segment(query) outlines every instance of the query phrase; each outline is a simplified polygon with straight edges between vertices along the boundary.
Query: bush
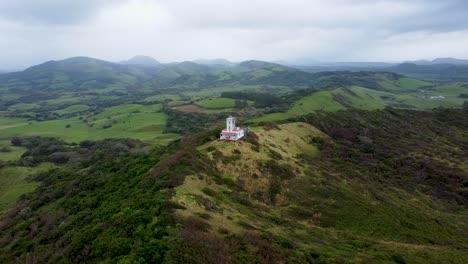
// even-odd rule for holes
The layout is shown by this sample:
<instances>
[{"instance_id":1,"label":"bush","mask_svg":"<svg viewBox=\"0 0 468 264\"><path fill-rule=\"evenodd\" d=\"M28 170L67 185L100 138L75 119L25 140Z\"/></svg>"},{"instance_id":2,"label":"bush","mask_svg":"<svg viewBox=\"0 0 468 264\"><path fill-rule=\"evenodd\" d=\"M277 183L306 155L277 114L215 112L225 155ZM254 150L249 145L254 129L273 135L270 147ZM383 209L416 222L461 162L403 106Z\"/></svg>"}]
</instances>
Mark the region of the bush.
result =
<instances>
[{"instance_id":1,"label":"bush","mask_svg":"<svg viewBox=\"0 0 468 264\"><path fill-rule=\"evenodd\" d=\"M10 147L6 146L0 148L0 152L7 153L7 152L11 152L12 151Z\"/></svg>"},{"instance_id":2,"label":"bush","mask_svg":"<svg viewBox=\"0 0 468 264\"><path fill-rule=\"evenodd\" d=\"M14 146L22 146L22 145L24 141L24 139L19 137L13 137L11 140L11 144Z\"/></svg>"}]
</instances>

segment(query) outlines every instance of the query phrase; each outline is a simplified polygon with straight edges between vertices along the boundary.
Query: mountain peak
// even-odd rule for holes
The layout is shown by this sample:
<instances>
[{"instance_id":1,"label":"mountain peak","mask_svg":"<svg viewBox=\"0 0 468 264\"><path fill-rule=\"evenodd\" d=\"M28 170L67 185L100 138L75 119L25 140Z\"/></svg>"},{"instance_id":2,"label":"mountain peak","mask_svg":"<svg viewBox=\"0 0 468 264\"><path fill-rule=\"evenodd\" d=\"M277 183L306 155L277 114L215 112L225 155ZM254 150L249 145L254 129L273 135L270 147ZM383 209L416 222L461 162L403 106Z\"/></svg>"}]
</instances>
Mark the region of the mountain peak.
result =
<instances>
[{"instance_id":1,"label":"mountain peak","mask_svg":"<svg viewBox=\"0 0 468 264\"><path fill-rule=\"evenodd\" d=\"M122 61L119 63L124 64L138 65L151 66L156 66L160 64L157 60L149 56L142 55L138 55L126 60Z\"/></svg>"},{"instance_id":2,"label":"mountain peak","mask_svg":"<svg viewBox=\"0 0 468 264\"><path fill-rule=\"evenodd\" d=\"M275 66L285 67L285 66L278 64L264 61L256 60L247 60L249 61L244 61L239 64L241 66L250 69L255 69L268 67Z\"/></svg>"}]
</instances>

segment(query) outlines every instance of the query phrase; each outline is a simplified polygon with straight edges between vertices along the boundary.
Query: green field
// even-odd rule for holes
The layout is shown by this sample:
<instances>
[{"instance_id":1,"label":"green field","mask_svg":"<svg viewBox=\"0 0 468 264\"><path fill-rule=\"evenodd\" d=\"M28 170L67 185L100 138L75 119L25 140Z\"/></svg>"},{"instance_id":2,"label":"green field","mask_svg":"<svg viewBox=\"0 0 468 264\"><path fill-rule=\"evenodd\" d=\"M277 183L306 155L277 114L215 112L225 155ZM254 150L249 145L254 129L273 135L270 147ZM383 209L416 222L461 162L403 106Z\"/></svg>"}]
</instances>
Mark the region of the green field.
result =
<instances>
[{"instance_id":1,"label":"green field","mask_svg":"<svg viewBox=\"0 0 468 264\"><path fill-rule=\"evenodd\" d=\"M37 182L28 181L28 177L38 172L47 170L53 167L53 165L48 163L44 163L36 167L8 167L0 169L0 217L9 207L10 209L14 205L17 198L24 194L28 193L34 190L38 184Z\"/></svg>"},{"instance_id":2,"label":"green field","mask_svg":"<svg viewBox=\"0 0 468 264\"><path fill-rule=\"evenodd\" d=\"M161 110L161 105L149 105L129 104L108 108L100 113L93 115L46 121L34 121L26 122L24 119L0 118L0 132L3 138L9 138L15 136L44 136L57 137L69 142L79 142L85 140L98 140L108 138L134 138L153 143L164 143L175 138L175 134L162 134L165 128L166 118L165 114L157 111Z\"/></svg>"},{"instance_id":3,"label":"green field","mask_svg":"<svg viewBox=\"0 0 468 264\"><path fill-rule=\"evenodd\" d=\"M206 98L195 102L195 104L201 107L207 108L210 109L220 109L231 108L235 107L235 103L236 101L235 99L225 98ZM246 102L250 105L254 105L252 101L250 101Z\"/></svg>"},{"instance_id":4,"label":"green field","mask_svg":"<svg viewBox=\"0 0 468 264\"><path fill-rule=\"evenodd\" d=\"M412 78L407 77L403 77L396 80L391 80L385 79L379 82L380 85L385 88L386 91L393 92L406 92L418 90L419 88L431 86L434 84L428 82L419 80Z\"/></svg>"},{"instance_id":5,"label":"green field","mask_svg":"<svg viewBox=\"0 0 468 264\"><path fill-rule=\"evenodd\" d=\"M9 107L8 108L9 111L18 111L30 110L35 108L39 106L39 105L32 103L31 104L27 103L19 103L14 105L13 105Z\"/></svg>"},{"instance_id":6,"label":"green field","mask_svg":"<svg viewBox=\"0 0 468 264\"><path fill-rule=\"evenodd\" d=\"M0 140L0 161L14 161L18 160L21 156L26 150L26 149L22 147L12 146L9 140Z\"/></svg>"},{"instance_id":7,"label":"green field","mask_svg":"<svg viewBox=\"0 0 468 264\"><path fill-rule=\"evenodd\" d=\"M54 111L54 112L59 114L61 115L70 114L78 112L81 112L86 110L90 108L86 105L79 104L77 105L70 106L60 110Z\"/></svg>"}]
</instances>

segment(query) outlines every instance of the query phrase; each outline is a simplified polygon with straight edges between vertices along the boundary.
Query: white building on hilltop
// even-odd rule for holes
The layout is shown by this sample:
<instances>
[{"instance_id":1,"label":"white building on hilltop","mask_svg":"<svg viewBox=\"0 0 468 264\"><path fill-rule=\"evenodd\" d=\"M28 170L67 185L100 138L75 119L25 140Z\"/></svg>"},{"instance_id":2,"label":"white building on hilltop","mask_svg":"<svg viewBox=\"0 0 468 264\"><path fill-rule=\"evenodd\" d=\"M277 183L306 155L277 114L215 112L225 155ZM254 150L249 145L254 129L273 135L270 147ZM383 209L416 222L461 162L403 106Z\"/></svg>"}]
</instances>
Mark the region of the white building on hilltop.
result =
<instances>
[{"instance_id":1,"label":"white building on hilltop","mask_svg":"<svg viewBox=\"0 0 468 264\"><path fill-rule=\"evenodd\" d=\"M250 129L246 127L240 128L242 127L236 127L236 120L234 117L230 116L226 119L226 128L223 129L220 134L220 140L232 140L234 141L239 140L246 136L249 130Z\"/></svg>"}]
</instances>

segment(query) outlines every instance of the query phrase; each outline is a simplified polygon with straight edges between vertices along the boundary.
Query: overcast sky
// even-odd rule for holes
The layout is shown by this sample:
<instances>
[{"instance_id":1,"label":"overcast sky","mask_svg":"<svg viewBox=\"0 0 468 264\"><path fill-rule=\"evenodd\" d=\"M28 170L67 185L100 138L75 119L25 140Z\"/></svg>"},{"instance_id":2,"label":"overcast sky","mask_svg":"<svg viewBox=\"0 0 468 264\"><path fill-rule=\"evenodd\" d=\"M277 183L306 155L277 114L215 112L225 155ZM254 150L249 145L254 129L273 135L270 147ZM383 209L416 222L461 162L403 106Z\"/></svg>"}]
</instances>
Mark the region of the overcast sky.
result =
<instances>
[{"instance_id":1,"label":"overcast sky","mask_svg":"<svg viewBox=\"0 0 468 264\"><path fill-rule=\"evenodd\" d=\"M311 60L324 61L398 61L447 57L468 58L468 1L460 0L293 0L277 0L0 0L0 69L19 68L46 61L76 56L88 56L113 61L119 61L138 54L149 55L163 62L189 60L201 58L224 58L235 61L254 59L274 61L284 60L295 61Z\"/></svg>"}]
</instances>

